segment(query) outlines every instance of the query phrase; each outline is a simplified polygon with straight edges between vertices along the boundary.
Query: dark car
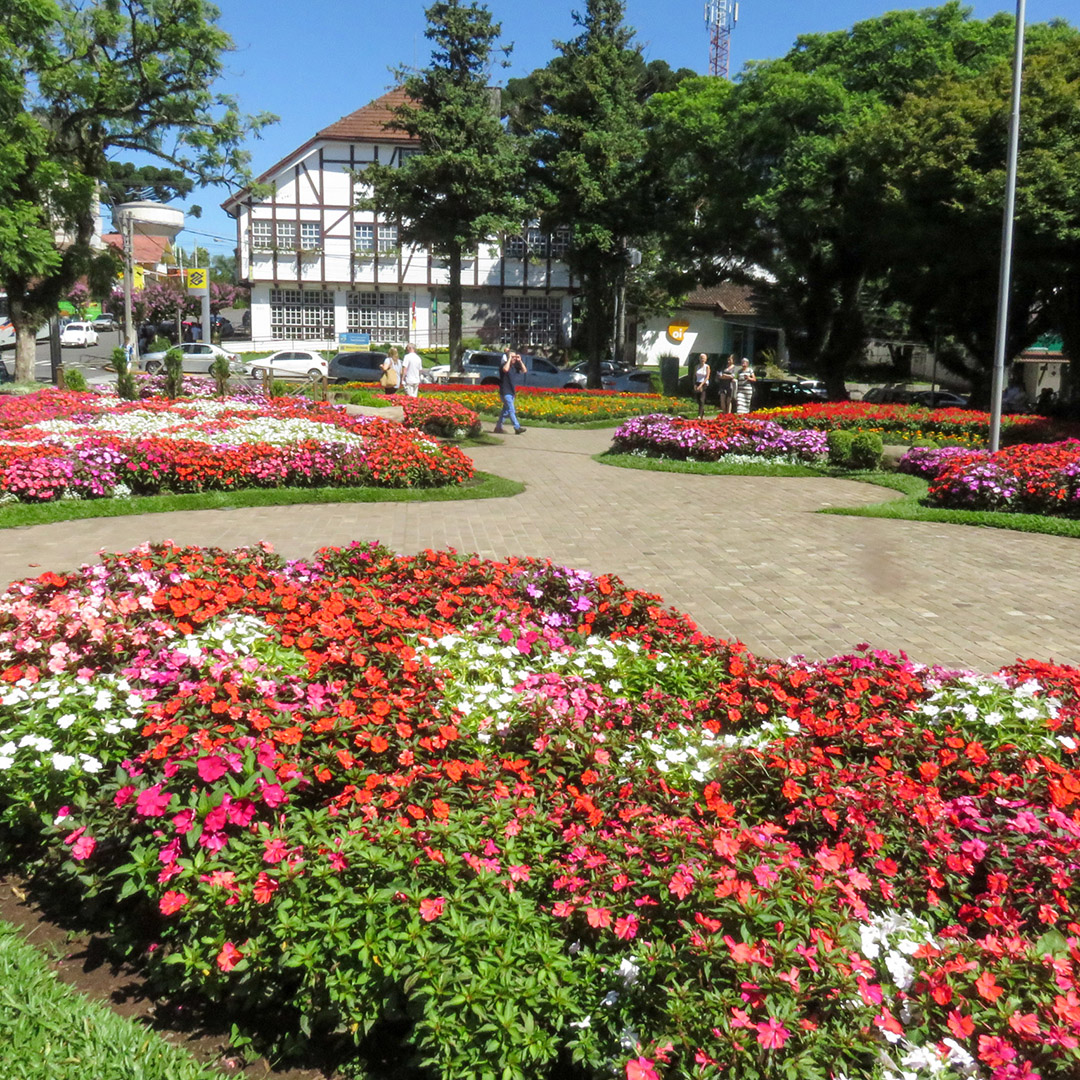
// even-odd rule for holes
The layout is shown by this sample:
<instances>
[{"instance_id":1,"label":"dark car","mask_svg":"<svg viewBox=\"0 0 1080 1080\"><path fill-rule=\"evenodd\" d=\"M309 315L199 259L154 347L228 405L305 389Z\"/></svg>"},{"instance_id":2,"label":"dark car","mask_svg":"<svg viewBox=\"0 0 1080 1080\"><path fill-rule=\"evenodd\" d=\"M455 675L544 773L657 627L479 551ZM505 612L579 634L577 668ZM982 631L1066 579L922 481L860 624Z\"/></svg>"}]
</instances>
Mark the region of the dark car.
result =
<instances>
[{"instance_id":1,"label":"dark car","mask_svg":"<svg viewBox=\"0 0 1080 1080\"><path fill-rule=\"evenodd\" d=\"M336 354L329 362L327 375L330 380L340 383L356 382L371 383L378 383L383 373L382 366L387 358L387 353L375 351L347 351Z\"/></svg>"},{"instance_id":2,"label":"dark car","mask_svg":"<svg viewBox=\"0 0 1080 1080\"><path fill-rule=\"evenodd\" d=\"M521 385L553 389L585 388L586 380L585 376L574 371L561 369L550 360L529 354L520 354L527 371L521 378ZM466 350L462 357L462 368L465 373L480 375L480 385L498 385L499 373L504 357L500 351Z\"/></svg>"},{"instance_id":3,"label":"dark car","mask_svg":"<svg viewBox=\"0 0 1080 1080\"><path fill-rule=\"evenodd\" d=\"M818 393L793 381L765 378L755 380L751 409L755 410L814 404L820 404L823 399Z\"/></svg>"},{"instance_id":4,"label":"dark car","mask_svg":"<svg viewBox=\"0 0 1080 1080\"><path fill-rule=\"evenodd\" d=\"M913 396L913 403L933 408L968 408L968 398L948 391L937 390L939 391L924 391L916 392Z\"/></svg>"}]
</instances>

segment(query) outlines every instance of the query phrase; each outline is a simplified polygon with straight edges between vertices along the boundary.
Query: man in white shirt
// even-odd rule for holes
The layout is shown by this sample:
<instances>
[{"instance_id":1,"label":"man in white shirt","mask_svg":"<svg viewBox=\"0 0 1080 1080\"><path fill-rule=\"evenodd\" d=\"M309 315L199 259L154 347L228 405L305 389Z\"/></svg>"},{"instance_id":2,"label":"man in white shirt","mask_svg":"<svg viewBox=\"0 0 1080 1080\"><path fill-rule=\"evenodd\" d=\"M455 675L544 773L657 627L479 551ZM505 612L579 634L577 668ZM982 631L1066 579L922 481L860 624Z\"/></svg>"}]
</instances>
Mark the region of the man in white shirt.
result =
<instances>
[{"instance_id":1,"label":"man in white shirt","mask_svg":"<svg viewBox=\"0 0 1080 1080\"><path fill-rule=\"evenodd\" d=\"M409 396L414 398L418 396L418 390L421 380L422 362L413 344L409 343L406 347L405 353L402 363L402 381L405 393Z\"/></svg>"}]
</instances>

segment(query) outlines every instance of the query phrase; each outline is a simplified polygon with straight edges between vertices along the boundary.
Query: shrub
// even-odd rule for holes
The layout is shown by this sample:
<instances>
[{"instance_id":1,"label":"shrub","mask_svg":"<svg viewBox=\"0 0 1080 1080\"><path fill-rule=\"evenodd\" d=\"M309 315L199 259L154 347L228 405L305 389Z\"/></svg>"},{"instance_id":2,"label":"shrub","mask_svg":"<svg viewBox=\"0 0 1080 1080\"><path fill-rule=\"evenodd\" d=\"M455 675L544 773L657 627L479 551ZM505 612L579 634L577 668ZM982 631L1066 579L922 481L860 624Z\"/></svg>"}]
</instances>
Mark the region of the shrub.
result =
<instances>
[{"instance_id":1,"label":"shrub","mask_svg":"<svg viewBox=\"0 0 1080 1080\"><path fill-rule=\"evenodd\" d=\"M63 378L65 389L74 392L86 392L88 388L87 382L85 377L81 370L75 369L65 369Z\"/></svg>"},{"instance_id":2,"label":"shrub","mask_svg":"<svg viewBox=\"0 0 1080 1080\"><path fill-rule=\"evenodd\" d=\"M883 450L883 444L881 436L877 433L864 431L855 435L851 444L850 461L851 467L856 469L873 470L880 468Z\"/></svg>"},{"instance_id":3,"label":"shrub","mask_svg":"<svg viewBox=\"0 0 1080 1080\"><path fill-rule=\"evenodd\" d=\"M209 367L209 374L213 378L219 399L228 396L231 371L229 362L224 356L218 356Z\"/></svg>"},{"instance_id":4,"label":"shrub","mask_svg":"<svg viewBox=\"0 0 1080 1080\"><path fill-rule=\"evenodd\" d=\"M268 393L271 398L284 398L293 395L294 388L289 382L279 379L273 379L269 381L269 388Z\"/></svg>"},{"instance_id":5,"label":"shrub","mask_svg":"<svg viewBox=\"0 0 1080 1080\"><path fill-rule=\"evenodd\" d=\"M124 400L135 401L138 397L138 392L133 374L130 370L126 350L122 347L118 346L113 349L111 358L118 375L117 388L118 396Z\"/></svg>"},{"instance_id":6,"label":"shrub","mask_svg":"<svg viewBox=\"0 0 1080 1080\"><path fill-rule=\"evenodd\" d=\"M833 466L843 468L850 467L851 462L852 444L854 437L854 433L846 430L832 430L827 433L828 451L828 463Z\"/></svg>"},{"instance_id":7,"label":"shrub","mask_svg":"<svg viewBox=\"0 0 1080 1080\"><path fill-rule=\"evenodd\" d=\"M145 352L149 353L166 352L172 347L172 343L167 338L160 336L156 336L150 343Z\"/></svg>"},{"instance_id":8,"label":"shrub","mask_svg":"<svg viewBox=\"0 0 1080 1080\"><path fill-rule=\"evenodd\" d=\"M164 358L165 380L164 394L170 399L175 399L181 396L183 385L183 353L181 347L173 347L167 351Z\"/></svg>"}]
</instances>

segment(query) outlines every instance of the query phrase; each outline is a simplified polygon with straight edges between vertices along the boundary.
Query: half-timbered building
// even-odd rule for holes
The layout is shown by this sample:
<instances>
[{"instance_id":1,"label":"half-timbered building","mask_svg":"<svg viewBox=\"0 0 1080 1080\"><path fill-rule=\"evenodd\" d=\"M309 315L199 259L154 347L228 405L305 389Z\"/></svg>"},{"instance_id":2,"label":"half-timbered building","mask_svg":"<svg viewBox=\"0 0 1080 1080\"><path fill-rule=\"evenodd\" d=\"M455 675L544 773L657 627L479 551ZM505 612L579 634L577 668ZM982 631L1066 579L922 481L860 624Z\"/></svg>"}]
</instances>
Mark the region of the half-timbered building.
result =
<instances>
[{"instance_id":1,"label":"half-timbered building","mask_svg":"<svg viewBox=\"0 0 1080 1080\"><path fill-rule=\"evenodd\" d=\"M255 345L305 341L332 348L342 333L370 334L372 343L413 341L421 347L447 342L445 302L448 273L446 263L427 250L401 243L398 222L357 207L364 194L363 169L374 162L396 166L418 151L417 140L392 126L392 113L406 98L398 88L325 128L222 205L237 222L239 276L251 286L251 331ZM463 262L463 335L480 337L484 343L558 347L569 343L573 282L561 257L566 251L567 235L524 226L520 235L492 237Z\"/></svg>"}]
</instances>

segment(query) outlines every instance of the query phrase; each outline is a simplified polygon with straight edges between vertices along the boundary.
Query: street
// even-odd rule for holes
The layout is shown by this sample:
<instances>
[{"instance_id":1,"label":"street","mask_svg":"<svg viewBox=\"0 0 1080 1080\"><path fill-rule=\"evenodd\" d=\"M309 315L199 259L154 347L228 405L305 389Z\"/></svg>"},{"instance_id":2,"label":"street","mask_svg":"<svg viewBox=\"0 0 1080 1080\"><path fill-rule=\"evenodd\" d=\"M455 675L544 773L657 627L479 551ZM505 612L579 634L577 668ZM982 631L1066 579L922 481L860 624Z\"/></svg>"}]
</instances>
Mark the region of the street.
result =
<instances>
[{"instance_id":1,"label":"street","mask_svg":"<svg viewBox=\"0 0 1080 1080\"><path fill-rule=\"evenodd\" d=\"M88 347L64 347L61 352L61 360L66 370L81 370L88 381L103 381L115 378L115 373L105 370L105 366L110 362L112 351L120 343L120 332L99 333L99 345ZM36 381L47 384L51 382L50 346L48 341L38 341L36 352L35 375ZM14 374L15 348L7 348L0 354L10 374Z\"/></svg>"}]
</instances>

